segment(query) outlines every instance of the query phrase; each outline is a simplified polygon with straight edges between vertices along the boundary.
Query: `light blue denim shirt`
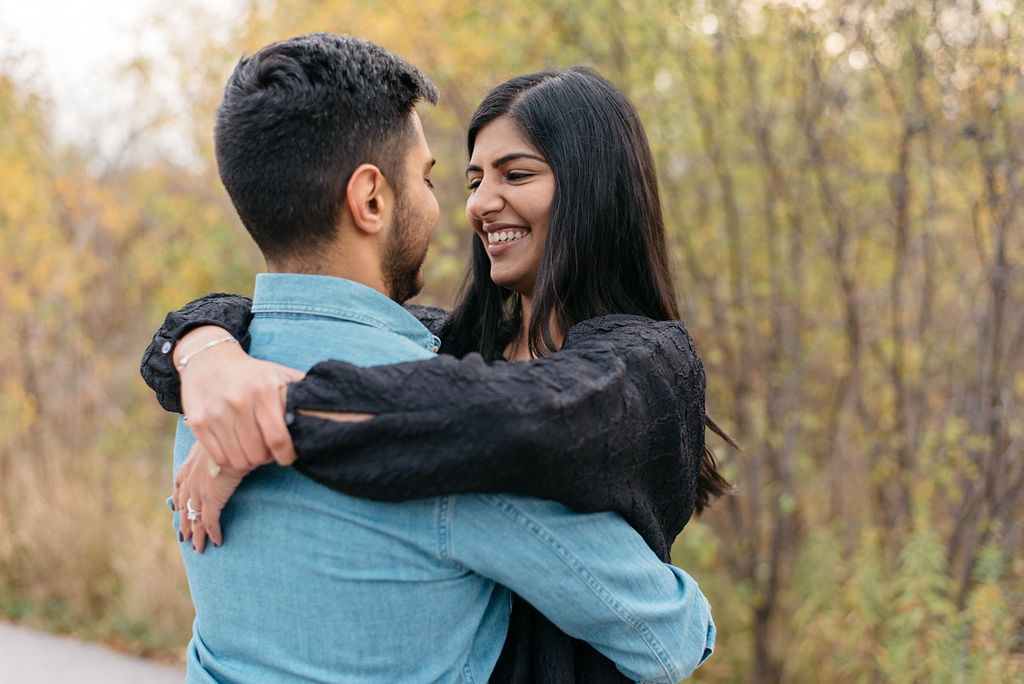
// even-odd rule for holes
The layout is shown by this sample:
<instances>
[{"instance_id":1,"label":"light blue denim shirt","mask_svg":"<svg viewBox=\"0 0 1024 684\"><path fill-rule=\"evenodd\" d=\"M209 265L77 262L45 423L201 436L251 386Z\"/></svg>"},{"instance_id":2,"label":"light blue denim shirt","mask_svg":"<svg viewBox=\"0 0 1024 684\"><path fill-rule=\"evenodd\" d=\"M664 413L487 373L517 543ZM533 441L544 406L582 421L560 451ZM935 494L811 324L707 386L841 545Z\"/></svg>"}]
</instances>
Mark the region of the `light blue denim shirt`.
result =
<instances>
[{"instance_id":1,"label":"light blue denim shirt","mask_svg":"<svg viewBox=\"0 0 1024 684\"><path fill-rule=\"evenodd\" d=\"M187 543L181 546L196 614L188 655L187 682L486 682L495 664L507 632L511 587L569 634L589 641L633 679L672 682L684 678L711 653L715 634L708 604L689 574L659 561L636 532L615 513L580 515L552 502L510 495L460 495L392 504L349 497L322 486L290 469L271 465L248 475L223 512L224 544L197 555ZM336 358L363 366L429 358L438 342L411 314L379 292L351 281L312 275L262 274L256 277L251 355L306 370L321 359ZM174 463L178 470L195 438L179 420Z\"/></svg>"}]
</instances>

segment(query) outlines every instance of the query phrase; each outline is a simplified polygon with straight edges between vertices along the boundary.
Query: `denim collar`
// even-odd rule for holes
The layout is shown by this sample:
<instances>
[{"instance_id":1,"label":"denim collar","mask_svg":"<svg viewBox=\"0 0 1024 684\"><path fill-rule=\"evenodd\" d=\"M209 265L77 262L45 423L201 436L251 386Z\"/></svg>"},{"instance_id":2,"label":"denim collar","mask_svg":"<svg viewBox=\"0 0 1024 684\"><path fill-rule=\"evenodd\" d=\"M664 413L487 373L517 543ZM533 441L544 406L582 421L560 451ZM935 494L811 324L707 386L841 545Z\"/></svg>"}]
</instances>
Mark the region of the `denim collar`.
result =
<instances>
[{"instance_id":1,"label":"denim collar","mask_svg":"<svg viewBox=\"0 0 1024 684\"><path fill-rule=\"evenodd\" d=\"M345 320L384 329L403 336L432 352L436 352L440 343L413 315L393 300L374 289L351 280L320 275L281 273L261 273L256 276L252 309L254 315L273 313L307 314Z\"/></svg>"}]
</instances>

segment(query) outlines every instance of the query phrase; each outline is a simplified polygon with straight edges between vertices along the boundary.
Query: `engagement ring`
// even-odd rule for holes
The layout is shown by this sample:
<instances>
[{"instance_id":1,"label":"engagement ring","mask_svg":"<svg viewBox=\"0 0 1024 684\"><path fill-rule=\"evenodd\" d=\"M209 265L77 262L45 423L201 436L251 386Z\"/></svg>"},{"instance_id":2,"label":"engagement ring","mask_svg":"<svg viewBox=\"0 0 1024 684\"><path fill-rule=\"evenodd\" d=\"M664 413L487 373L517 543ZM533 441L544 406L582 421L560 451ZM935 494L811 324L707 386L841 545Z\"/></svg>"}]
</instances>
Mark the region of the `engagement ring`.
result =
<instances>
[{"instance_id":1,"label":"engagement ring","mask_svg":"<svg viewBox=\"0 0 1024 684\"><path fill-rule=\"evenodd\" d=\"M201 516L201 511L193 508L191 498L189 498L186 503L187 516L186 516L189 521L195 521Z\"/></svg>"}]
</instances>

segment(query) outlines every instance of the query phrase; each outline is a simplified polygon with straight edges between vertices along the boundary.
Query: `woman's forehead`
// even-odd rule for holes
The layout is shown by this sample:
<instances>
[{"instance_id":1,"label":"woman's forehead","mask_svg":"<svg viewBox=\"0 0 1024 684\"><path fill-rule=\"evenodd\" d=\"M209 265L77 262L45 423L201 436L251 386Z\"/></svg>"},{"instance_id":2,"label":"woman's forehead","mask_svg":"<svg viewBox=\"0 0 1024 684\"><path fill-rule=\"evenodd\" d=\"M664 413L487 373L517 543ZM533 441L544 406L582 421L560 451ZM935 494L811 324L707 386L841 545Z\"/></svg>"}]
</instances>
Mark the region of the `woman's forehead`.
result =
<instances>
[{"instance_id":1,"label":"woman's forehead","mask_svg":"<svg viewBox=\"0 0 1024 684\"><path fill-rule=\"evenodd\" d=\"M485 165L498 165L509 158L529 157L546 162L541 152L537 150L518 124L507 116L502 116L490 122L480 129L476 137L470 165L478 167Z\"/></svg>"}]
</instances>

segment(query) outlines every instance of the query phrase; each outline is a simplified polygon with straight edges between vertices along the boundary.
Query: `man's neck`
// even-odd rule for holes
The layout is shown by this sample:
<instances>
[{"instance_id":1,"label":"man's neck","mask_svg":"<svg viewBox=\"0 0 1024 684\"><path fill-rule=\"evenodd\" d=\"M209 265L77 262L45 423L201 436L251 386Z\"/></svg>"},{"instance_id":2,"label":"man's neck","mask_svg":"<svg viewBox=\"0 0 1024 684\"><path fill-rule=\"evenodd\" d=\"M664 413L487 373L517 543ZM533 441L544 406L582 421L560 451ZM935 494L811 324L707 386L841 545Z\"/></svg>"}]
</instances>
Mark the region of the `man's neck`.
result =
<instances>
[{"instance_id":1,"label":"man's neck","mask_svg":"<svg viewBox=\"0 0 1024 684\"><path fill-rule=\"evenodd\" d=\"M389 297L389 293L380 268L371 266L367 267L365 262L350 263L350 260L341 259L315 258L298 258L275 260L266 259L267 271L271 273L286 273L328 276L350 280L374 289Z\"/></svg>"}]
</instances>

